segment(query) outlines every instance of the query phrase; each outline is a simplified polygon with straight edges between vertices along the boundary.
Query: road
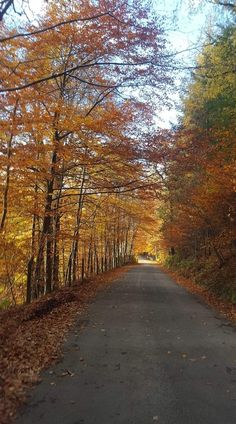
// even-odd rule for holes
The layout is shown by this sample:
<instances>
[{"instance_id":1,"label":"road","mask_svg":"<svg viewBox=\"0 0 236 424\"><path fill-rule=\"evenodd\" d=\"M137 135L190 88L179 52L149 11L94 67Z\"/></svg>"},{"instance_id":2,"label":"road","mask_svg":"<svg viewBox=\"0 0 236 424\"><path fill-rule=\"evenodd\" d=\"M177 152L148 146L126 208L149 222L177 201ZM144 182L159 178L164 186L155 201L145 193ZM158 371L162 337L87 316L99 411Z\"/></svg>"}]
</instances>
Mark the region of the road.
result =
<instances>
[{"instance_id":1,"label":"road","mask_svg":"<svg viewBox=\"0 0 236 424\"><path fill-rule=\"evenodd\" d=\"M114 283L106 292L100 293L95 302L90 305L87 313L80 318L74 331L68 338L64 348L64 356L61 362L42 373L42 383L35 387L28 404L17 419L16 424L117 424L236 424L236 344L235 329L227 322L195 296L190 294L176 284L155 265L143 264L131 268L119 281Z\"/></svg>"}]
</instances>

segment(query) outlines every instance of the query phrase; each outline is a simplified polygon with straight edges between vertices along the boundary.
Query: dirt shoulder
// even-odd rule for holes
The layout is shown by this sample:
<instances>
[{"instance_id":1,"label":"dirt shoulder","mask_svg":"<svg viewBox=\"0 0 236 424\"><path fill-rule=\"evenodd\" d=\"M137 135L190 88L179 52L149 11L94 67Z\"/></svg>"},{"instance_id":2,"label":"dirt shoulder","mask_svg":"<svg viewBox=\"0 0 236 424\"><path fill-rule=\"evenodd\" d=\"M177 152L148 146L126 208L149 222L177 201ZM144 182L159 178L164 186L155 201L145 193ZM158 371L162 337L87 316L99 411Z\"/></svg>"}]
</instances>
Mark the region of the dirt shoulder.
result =
<instances>
[{"instance_id":1,"label":"dirt shoulder","mask_svg":"<svg viewBox=\"0 0 236 424\"><path fill-rule=\"evenodd\" d=\"M189 292L200 296L205 303L214 308L225 317L233 323L236 324L236 305L226 300L224 300L218 296L209 289L203 286L201 286L182 276L176 272L170 270L158 264L158 265L162 270L164 272L171 276L175 282L183 287L189 291Z\"/></svg>"},{"instance_id":2,"label":"dirt shoulder","mask_svg":"<svg viewBox=\"0 0 236 424\"><path fill-rule=\"evenodd\" d=\"M38 382L40 378L39 373L51 363L60 358L61 352L61 346L66 334L73 325L78 316L85 310L89 302L93 300L98 292L107 288L129 268L126 266L97 276L88 281L71 288L65 288L46 296L39 300L29 305L24 305L8 309L0 313L0 338L1 342L0 363L0 418L1 424L7 424L13 419L18 408L24 401L27 388L31 385Z\"/></svg>"}]
</instances>

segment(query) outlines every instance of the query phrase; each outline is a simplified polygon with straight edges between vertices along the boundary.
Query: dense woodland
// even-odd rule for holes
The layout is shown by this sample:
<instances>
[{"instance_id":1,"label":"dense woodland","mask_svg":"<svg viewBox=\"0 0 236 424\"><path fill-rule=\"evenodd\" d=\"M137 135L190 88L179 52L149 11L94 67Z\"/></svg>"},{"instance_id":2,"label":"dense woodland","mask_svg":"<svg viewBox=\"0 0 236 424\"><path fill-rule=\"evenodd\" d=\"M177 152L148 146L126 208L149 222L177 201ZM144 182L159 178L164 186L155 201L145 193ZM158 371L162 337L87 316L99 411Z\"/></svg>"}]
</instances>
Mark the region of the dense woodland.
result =
<instances>
[{"instance_id":1,"label":"dense woodland","mask_svg":"<svg viewBox=\"0 0 236 424\"><path fill-rule=\"evenodd\" d=\"M155 115L163 108L171 106L171 94L175 89L175 77L183 68L176 55L169 47L163 24L147 1L60 1L46 2L43 13L33 24L24 19L18 27L5 17L8 2L1 1L1 34L0 38L1 64L0 192L1 198L0 233L0 294L2 307L35 299L60 287L73 285L93 275L130 262L138 252L148 250L168 265L179 269L187 275L193 273L200 282L209 284L217 291L235 301L235 271L234 266L236 251L235 171L236 83L236 28L233 22L236 7L232 4L218 5L220 14L225 7L232 17L206 39L193 67L187 89L183 96L182 119L173 129L159 130L155 125Z\"/></svg>"},{"instance_id":2,"label":"dense woodland","mask_svg":"<svg viewBox=\"0 0 236 424\"><path fill-rule=\"evenodd\" d=\"M170 255L167 259L168 264L179 269L187 276L195 274L197 281L202 284L206 283L219 294L236 301L236 271L235 266L236 244L236 145L235 141L236 113L236 25L229 25L208 40L206 46L198 57L195 69L183 103L183 118L180 127L171 133L170 138L172 145L165 171L165 177L164 204L161 209L161 214L163 223L161 228L164 245L170 248Z\"/></svg>"}]
</instances>

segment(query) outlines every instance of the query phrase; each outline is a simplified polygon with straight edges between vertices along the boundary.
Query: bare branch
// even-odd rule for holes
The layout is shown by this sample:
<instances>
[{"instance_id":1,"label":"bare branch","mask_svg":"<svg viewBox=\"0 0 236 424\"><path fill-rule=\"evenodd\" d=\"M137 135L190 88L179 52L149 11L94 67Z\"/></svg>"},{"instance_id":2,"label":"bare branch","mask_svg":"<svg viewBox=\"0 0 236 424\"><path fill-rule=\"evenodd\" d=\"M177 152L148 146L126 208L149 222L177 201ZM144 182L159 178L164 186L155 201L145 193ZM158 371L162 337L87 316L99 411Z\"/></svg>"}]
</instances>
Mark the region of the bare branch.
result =
<instances>
[{"instance_id":1,"label":"bare branch","mask_svg":"<svg viewBox=\"0 0 236 424\"><path fill-rule=\"evenodd\" d=\"M10 7L13 6L14 6L14 0L2 0L0 3L0 21L2 21L4 16L7 12Z\"/></svg>"},{"instance_id":2,"label":"bare branch","mask_svg":"<svg viewBox=\"0 0 236 424\"><path fill-rule=\"evenodd\" d=\"M114 91L116 87L115 87L113 88L112 88L105 93L101 98L99 98L89 110L86 114L85 117L89 116L92 111L110 94ZM104 91L106 91L105 89Z\"/></svg>"},{"instance_id":3,"label":"bare branch","mask_svg":"<svg viewBox=\"0 0 236 424\"><path fill-rule=\"evenodd\" d=\"M52 74L48 76L32 81L31 82L14 87L4 88L0 89L0 93L19 91L38 84L44 82L60 77L66 74L69 74L79 69L95 67L106 66L116 66L129 67L148 66L152 66L175 70L188 70L205 69L209 67L203 66L180 66L180 67L169 65L163 65L159 63L151 61L143 61L141 62L97 62L86 64L77 65L65 71L60 72ZM82 81L88 83L90 82Z\"/></svg>"},{"instance_id":4,"label":"bare branch","mask_svg":"<svg viewBox=\"0 0 236 424\"><path fill-rule=\"evenodd\" d=\"M45 28L29 32L15 34L11 36L2 38L0 40L1 43L15 39L21 37L26 37L35 35L43 33L57 28L62 26L79 22L85 22L98 19L105 16L109 16L115 19L115 18L112 13L114 11L110 12L109 11L107 12L101 13L90 17L80 18L76 18L64 21L62 21L56 24L49 26ZM13 0L9 0L10 3L13 3ZM1 19L1 12L0 14L0 21Z\"/></svg>"}]
</instances>

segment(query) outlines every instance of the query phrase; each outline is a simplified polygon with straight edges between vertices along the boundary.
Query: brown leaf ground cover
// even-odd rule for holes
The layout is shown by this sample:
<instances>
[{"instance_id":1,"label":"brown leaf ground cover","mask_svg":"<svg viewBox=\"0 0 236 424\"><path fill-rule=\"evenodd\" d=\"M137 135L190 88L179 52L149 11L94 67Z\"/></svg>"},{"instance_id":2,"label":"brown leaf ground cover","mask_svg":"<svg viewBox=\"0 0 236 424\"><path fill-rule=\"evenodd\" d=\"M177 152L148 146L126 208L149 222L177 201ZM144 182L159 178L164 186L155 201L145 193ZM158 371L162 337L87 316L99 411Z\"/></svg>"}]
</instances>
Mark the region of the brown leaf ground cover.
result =
<instances>
[{"instance_id":1,"label":"brown leaf ground cover","mask_svg":"<svg viewBox=\"0 0 236 424\"><path fill-rule=\"evenodd\" d=\"M0 361L0 420L1 424L7 424L12 421L19 406L24 402L27 388L40 380L39 373L52 362L59 359L61 354L61 346L64 339L65 335L73 325L76 319L86 308L89 302L94 299L98 292L109 287L111 283L127 270L127 266L97 276L90 280L71 288L65 288L46 296L39 300L29 305L22 305L17 307L13 307L0 313L0 338L1 342Z\"/></svg>"},{"instance_id":2,"label":"brown leaf ground cover","mask_svg":"<svg viewBox=\"0 0 236 424\"><path fill-rule=\"evenodd\" d=\"M198 285L189 279L182 276L176 272L170 270L162 267L158 264L164 272L171 276L174 281L179 285L180 285L189 291L190 293L195 294L202 298L202 300L210 306L214 308L225 317L233 323L236 324L236 305L228 301L223 299L218 296L212 291L206 287Z\"/></svg>"}]
</instances>

